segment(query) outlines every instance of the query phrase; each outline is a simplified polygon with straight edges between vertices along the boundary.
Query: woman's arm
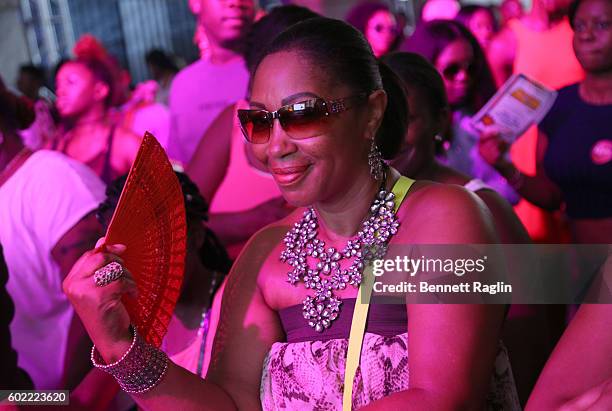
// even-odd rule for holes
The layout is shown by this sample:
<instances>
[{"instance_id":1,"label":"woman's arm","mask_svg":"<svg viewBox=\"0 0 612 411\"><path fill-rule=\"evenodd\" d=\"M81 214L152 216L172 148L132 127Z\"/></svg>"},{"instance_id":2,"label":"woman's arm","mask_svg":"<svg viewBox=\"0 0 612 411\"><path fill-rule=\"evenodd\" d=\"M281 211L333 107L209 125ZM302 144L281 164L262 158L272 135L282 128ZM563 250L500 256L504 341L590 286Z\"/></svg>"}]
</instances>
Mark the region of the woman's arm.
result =
<instances>
[{"instance_id":1,"label":"woman's arm","mask_svg":"<svg viewBox=\"0 0 612 411\"><path fill-rule=\"evenodd\" d=\"M235 264L228 278L223 300L221 316L213 350L213 358L207 379L203 380L182 368L170 363L166 374L158 385L144 394L132 395L138 404L146 410L215 410L260 409L259 392L263 361L272 344L284 338L276 313L266 305L261 294L257 278L260 269L272 248L276 246L286 228L264 230L250 242ZM92 279L94 271L112 261L122 262L119 256L125 249L121 246L108 246L108 252L92 251L86 253L77 263L65 281L64 288L101 355L107 363L117 361L127 350L131 342L131 335L128 327L130 319L120 299L123 294L138 292L129 274L105 287L96 287Z\"/></svg>"},{"instance_id":2,"label":"woman's arm","mask_svg":"<svg viewBox=\"0 0 612 411\"><path fill-rule=\"evenodd\" d=\"M559 408L559 411L606 411L612 409L612 377L597 386L594 387L583 394L569 401Z\"/></svg>"},{"instance_id":3,"label":"woman's arm","mask_svg":"<svg viewBox=\"0 0 612 411\"><path fill-rule=\"evenodd\" d=\"M214 296L210 310L210 319L208 331L206 336L206 340L202 342L205 346L204 353L204 359L202 367L202 376L206 378L208 369L210 364L214 340L218 326L221 309L222 299L226 284L227 284L227 279L226 277Z\"/></svg>"},{"instance_id":4,"label":"woman's arm","mask_svg":"<svg viewBox=\"0 0 612 411\"><path fill-rule=\"evenodd\" d=\"M491 212L496 230L502 243L507 244L530 244L531 240L527 231L508 201L495 191L490 189L482 189L475 193L486 205Z\"/></svg>"},{"instance_id":5,"label":"woman's arm","mask_svg":"<svg viewBox=\"0 0 612 411\"><path fill-rule=\"evenodd\" d=\"M463 410L482 409L492 373L503 314L503 307L496 305L459 305L441 304L435 305L416 304L408 306L408 346L410 374L410 388L383 398L371 404L363 410Z\"/></svg>"},{"instance_id":6,"label":"woman's arm","mask_svg":"<svg viewBox=\"0 0 612 411\"><path fill-rule=\"evenodd\" d=\"M209 218L208 225L211 229L225 245L237 244L246 242L250 237L264 227L280 220L292 212L293 208L289 206L282 196L278 196L263 202L255 206L250 209L238 212L216 213L210 213Z\"/></svg>"},{"instance_id":7,"label":"woman's arm","mask_svg":"<svg viewBox=\"0 0 612 411\"><path fill-rule=\"evenodd\" d=\"M407 308L408 314L408 347L410 370L410 388L379 400L363 409L444 410L482 409L492 373L504 311L503 305L408 304ZM407 210L406 215L419 216L419 224L411 224L401 231L413 231L413 244L478 244L493 243L497 241L486 207L480 200L460 187L445 185L432 185L413 194L413 199L419 203Z\"/></svg>"},{"instance_id":8,"label":"woman's arm","mask_svg":"<svg viewBox=\"0 0 612 411\"><path fill-rule=\"evenodd\" d=\"M516 168L512 162L507 160L504 156L509 147L498 135L493 134L481 137L479 144L479 150L482 157L497 170L522 197L533 204L546 210L558 210L562 202L562 196L558 186L547 177L543 166L543 162L548 143L548 137L540 130L538 134L536 153L536 176L531 176L525 175Z\"/></svg>"},{"instance_id":9,"label":"woman's arm","mask_svg":"<svg viewBox=\"0 0 612 411\"><path fill-rule=\"evenodd\" d=\"M195 405L195 409L221 410L225 409L256 410L261 408L259 396L263 362L273 343L284 339L284 335L276 312L267 305L262 295L257 275L271 251L278 243L286 227L266 229L256 235L249 243L232 268L224 288L219 322L214 341L212 356L205 384L209 386L205 395L198 396L193 403L186 402L188 398L193 397L192 390L199 390L194 385L191 389L179 382L172 383L173 375L168 374L162 384L145 397L135 397L136 401L146 409L158 410L171 409L186 409L180 404L177 408L175 390L180 390L179 397L184 397L183 405ZM174 374L178 380L182 381L183 377L175 369ZM166 397L171 391L173 398L166 402Z\"/></svg>"},{"instance_id":10,"label":"woman's arm","mask_svg":"<svg viewBox=\"0 0 612 411\"><path fill-rule=\"evenodd\" d=\"M262 293L263 286L260 277L248 274L254 270L259 273L272 251L281 241L288 228L281 226L271 226L254 235L234 265L226 283L221 304L221 313L214 341L212 356L207 375L207 380L217 383L233 398L239 410L256 410L261 408L260 397L260 384L264 359L274 342L285 341L285 336L277 313L267 305Z\"/></svg>"},{"instance_id":11,"label":"woman's arm","mask_svg":"<svg viewBox=\"0 0 612 411\"><path fill-rule=\"evenodd\" d=\"M211 203L217 190L225 177L226 172L229 164L231 145L231 140L234 122L238 120L234 117L235 109L235 103L224 109L211 124L200 141L189 164L186 167L186 172L198 187L201 193L208 203Z\"/></svg>"},{"instance_id":12,"label":"woman's arm","mask_svg":"<svg viewBox=\"0 0 612 411\"><path fill-rule=\"evenodd\" d=\"M527 403L526 410L538 410L559 409L563 404L573 403L574 407L565 409L586 410L588 406L579 407L582 398L584 404L607 401L606 406L591 409L612 409L612 363L611 359L612 347L612 305L606 304L598 304L592 305L586 304L581 306L576 315L569 325L546 364ZM598 386L602 390L589 393L594 395L590 398L588 391ZM590 399L594 401L585 401Z\"/></svg>"}]
</instances>

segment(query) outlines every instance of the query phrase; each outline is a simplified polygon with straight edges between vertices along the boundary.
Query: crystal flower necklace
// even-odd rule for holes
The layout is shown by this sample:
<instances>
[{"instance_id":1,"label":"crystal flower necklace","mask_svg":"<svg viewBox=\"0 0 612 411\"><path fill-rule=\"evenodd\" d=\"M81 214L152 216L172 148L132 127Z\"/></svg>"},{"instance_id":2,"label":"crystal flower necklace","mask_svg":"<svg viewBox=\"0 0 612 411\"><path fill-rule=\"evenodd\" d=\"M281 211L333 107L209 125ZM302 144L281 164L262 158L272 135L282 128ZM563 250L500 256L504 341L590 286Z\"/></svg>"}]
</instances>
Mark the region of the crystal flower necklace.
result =
<instances>
[{"instance_id":1,"label":"crystal flower necklace","mask_svg":"<svg viewBox=\"0 0 612 411\"><path fill-rule=\"evenodd\" d=\"M281 252L280 261L288 263L292 268L288 273L288 282L295 286L300 282L304 283L305 287L314 291L314 296L307 296L303 302L303 315L309 325L318 332L325 331L338 316L342 302L333 292L345 289L349 284L356 288L361 284L364 267L373 260L382 258L386 253L389 240L398 231L399 223L394 211L395 195L381 187L369 211L369 215L356 237L348 241L345 247L340 251L332 247L326 249L324 240L318 239L318 221L314 208L308 208L300 221L296 222L284 239L285 249ZM342 268L341 261L355 258L347 269ZM309 264L313 259L316 263L314 267Z\"/></svg>"}]
</instances>

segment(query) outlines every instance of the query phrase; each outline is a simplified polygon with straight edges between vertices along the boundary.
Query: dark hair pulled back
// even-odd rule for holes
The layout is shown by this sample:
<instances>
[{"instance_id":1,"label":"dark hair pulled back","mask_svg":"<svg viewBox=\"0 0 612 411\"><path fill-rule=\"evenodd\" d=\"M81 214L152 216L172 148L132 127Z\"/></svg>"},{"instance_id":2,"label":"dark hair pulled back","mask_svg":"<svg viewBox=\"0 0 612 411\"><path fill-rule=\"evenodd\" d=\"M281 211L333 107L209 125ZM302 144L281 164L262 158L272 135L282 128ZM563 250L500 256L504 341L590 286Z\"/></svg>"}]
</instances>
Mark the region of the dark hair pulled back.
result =
<instances>
[{"instance_id":1,"label":"dark hair pulled back","mask_svg":"<svg viewBox=\"0 0 612 411\"><path fill-rule=\"evenodd\" d=\"M396 155L404 138L407 126L407 104L401 83L395 74L387 67L376 59L369 44L362 34L352 26L342 21L323 17L307 19L290 27L275 38L253 67L253 74L266 56L285 51L295 51L317 66L320 72L327 73L338 83L345 84L357 94L363 93L369 94L376 90L386 90L388 97L388 102L384 117L376 137L377 144L384 158L391 159Z\"/></svg>"},{"instance_id":2,"label":"dark hair pulled back","mask_svg":"<svg viewBox=\"0 0 612 411\"><path fill-rule=\"evenodd\" d=\"M433 114L438 114L443 111L449 109L444 83L442 77L434 66L422 56L416 53L404 52L395 52L383 57L383 61L399 76L405 86L417 88L426 99L425 103Z\"/></svg>"}]
</instances>

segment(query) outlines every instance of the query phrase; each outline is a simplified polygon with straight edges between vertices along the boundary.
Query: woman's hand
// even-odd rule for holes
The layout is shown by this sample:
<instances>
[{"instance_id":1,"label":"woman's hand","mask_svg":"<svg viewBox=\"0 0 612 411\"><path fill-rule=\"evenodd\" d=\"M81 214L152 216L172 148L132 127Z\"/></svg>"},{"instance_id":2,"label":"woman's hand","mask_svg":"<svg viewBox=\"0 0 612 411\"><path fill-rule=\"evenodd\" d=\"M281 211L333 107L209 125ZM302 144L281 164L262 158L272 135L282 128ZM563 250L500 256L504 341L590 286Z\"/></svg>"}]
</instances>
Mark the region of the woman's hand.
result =
<instances>
[{"instance_id":1,"label":"woman's hand","mask_svg":"<svg viewBox=\"0 0 612 411\"><path fill-rule=\"evenodd\" d=\"M505 156L511 144L502 139L500 133L494 129L487 129L482 132L478 143L478 147L480 155L485 161L498 170L505 168L510 164Z\"/></svg>"},{"instance_id":2,"label":"woman's hand","mask_svg":"<svg viewBox=\"0 0 612 411\"><path fill-rule=\"evenodd\" d=\"M129 328L130 318L121 298L125 293L136 298L137 288L132 276L127 269L123 267L123 275L118 279L104 286L97 286L94 281L94 273L99 269L112 262L116 262L123 265L123 261L119 256L127 248L123 245L103 245L104 239L100 239L95 250L87 251L75 264L63 283L63 289L82 321L90 337L107 363L116 361L128 348L132 338Z\"/></svg>"}]
</instances>

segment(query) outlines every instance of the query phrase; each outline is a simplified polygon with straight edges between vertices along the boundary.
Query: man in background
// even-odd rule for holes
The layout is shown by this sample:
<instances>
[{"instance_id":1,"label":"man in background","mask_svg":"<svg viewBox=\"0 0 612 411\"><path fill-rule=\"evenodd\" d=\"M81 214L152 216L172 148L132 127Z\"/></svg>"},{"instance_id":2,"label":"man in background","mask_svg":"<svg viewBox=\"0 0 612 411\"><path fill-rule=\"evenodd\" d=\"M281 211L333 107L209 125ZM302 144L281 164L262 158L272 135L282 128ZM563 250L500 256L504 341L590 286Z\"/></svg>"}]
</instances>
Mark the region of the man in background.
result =
<instances>
[{"instance_id":1,"label":"man in background","mask_svg":"<svg viewBox=\"0 0 612 411\"><path fill-rule=\"evenodd\" d=\"M201 58L178 73L172 83L169 95L170 119L171 124L168 152L171 158L185 164L189 162L199 141L210 124L224 108L245 96L249 77L242 55L244 49L246 36L255 18L255 5L253 0L189 0L190 8L197 18L197 37L201 52Z\"/></svg>"}]
</instances>

